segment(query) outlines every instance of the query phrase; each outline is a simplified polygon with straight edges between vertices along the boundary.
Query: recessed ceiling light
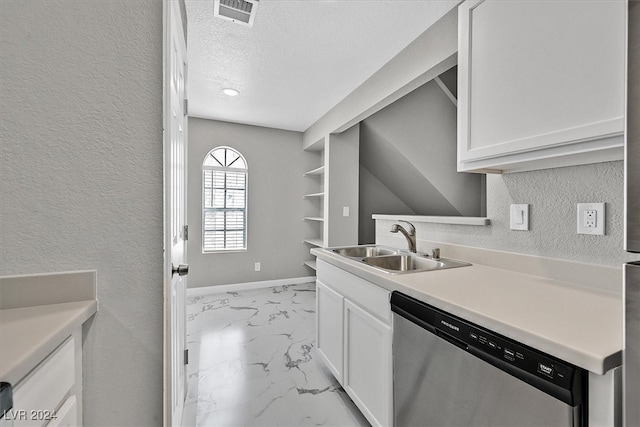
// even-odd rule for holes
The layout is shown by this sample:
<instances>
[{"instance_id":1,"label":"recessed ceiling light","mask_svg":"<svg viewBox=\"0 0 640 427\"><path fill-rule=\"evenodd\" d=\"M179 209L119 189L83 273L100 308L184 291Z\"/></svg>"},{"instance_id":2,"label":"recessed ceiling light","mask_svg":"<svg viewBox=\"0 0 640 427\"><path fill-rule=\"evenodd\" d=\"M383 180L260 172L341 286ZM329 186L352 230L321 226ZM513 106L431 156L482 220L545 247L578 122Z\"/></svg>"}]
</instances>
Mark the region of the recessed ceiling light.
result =
<instances>
[{"instance_id":1,"label":"recessed ceiling light","mask_svg":"<svg viewBox=\"0 0 640 427\"><path fill-rule=\"evenodd\" d=\"M239 91L235 89L231 88L226 88L222 90L225 95L233 97L238 95L239 93Z\"/></svg>"}]
</instances>

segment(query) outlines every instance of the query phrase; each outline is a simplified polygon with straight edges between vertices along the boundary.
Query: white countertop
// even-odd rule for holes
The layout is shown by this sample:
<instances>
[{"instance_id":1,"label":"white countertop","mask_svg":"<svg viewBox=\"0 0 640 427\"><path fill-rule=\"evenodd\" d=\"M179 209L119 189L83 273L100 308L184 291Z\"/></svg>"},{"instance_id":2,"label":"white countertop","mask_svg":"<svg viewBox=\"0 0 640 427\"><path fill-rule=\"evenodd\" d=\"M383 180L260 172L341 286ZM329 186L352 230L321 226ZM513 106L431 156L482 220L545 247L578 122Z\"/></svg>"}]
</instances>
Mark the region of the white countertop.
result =
<instances>
[{"instance_id":1,"label":"white countertop","mask_svg":"<svg viewBox=\"0 0 640 427\"><path fill-rule=\"evenodd\" d=\"M79 327L97 311L97 300L89 300L27 307L6 309L0 310L0 380L14 385L67 338L75 328Z\"/></svg>"},{"instance_id":2,"label":"white countertop","mask_svg":"<svg viewBox=\"0 0 640 427\"><path fill-rule=\"evenodd\" d=\"M396 290L424 302L597 374L602 374L622 363L622 304L621 295L561 281L478 264L466 267L405 274L388 274L324 249L313 249L312 253L320 259L391 291Z\"/></svg>"}]
</instances>

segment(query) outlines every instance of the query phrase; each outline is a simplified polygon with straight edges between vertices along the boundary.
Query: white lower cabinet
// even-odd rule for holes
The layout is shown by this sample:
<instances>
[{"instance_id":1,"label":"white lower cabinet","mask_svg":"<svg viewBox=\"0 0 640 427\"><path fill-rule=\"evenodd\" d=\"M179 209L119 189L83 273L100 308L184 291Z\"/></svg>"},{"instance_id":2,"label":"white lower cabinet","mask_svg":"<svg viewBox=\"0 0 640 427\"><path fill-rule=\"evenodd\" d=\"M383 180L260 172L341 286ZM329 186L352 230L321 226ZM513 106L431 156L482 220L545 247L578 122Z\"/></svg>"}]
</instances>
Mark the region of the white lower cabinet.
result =
<instances>
[{"instance_id":1,"label":"white lower cabinet","mask_svg":"<svg viewBox=\"0 0 640 427\"><path fill-rule=\"evenodd\" d=\"M60 408L56 414L56 418L51 420L47 427L73 427L78 425L77 413L78 409L76 396L70 396Z\"/></svg>"},{"instance_id":2,"label":"white lower cabinet","mask_svg":"<svg viewBox=\"0 0 640 427\"><path fill-rule=\"evenodd\" d=\"M10 413L14 427L65 427L81 425L82 361L81 338L81 332L79 328L57 348L35 367L28 375L16 384L13 395L13 408Z\"/></svg>"},{"instance_id":3,"label":"white lower cabinet","mask_svg":"<svg viewBox=\"0 0 640 427\"><path fill-rule=\"evenodd\" d=\"M343 305L344 297L322 283L318 279L316 288L317 320L317 339L318 351L326 365L339 382L343 385Z\"/></svg>"},{"instance_id":4,"label":"white lower cabinet","mask_svg":"<svg viewBox=\"0 0 640 427\"><path fill-rule=\"evenodd\" d=\"M361 308L345 299L344 314L345 325L344 342L344 388L358 406L373 425L392 425L392 420L392 361L391 357L392 341L392 333L391 326L377 319Z\"/></svg>"},{"instance_id":5,"label":"white lower cabinet","mask_svg":"<svg viewBox=\"0 0 640 427\"><path fill-rule=\"evenodd\" d=\"M389 304L390 292L318 259L317 268L317 345L320 356L354 402L373 426L391 426L393 421L392 338L391 313Z\"/></svg>"}]
</instances>

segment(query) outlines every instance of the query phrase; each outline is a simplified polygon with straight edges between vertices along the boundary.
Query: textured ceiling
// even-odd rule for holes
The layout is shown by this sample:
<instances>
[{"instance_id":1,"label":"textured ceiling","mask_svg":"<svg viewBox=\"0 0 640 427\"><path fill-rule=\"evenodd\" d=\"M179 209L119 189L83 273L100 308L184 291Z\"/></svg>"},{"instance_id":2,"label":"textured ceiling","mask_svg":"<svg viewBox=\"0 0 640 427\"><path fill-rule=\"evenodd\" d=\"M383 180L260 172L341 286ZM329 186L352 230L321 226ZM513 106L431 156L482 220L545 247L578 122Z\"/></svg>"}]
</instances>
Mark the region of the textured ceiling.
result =
<instances>
[{"instance_id":1,"label":"textured ceiling","mask_svg":"<svg viewBox=\"0 0 640 427\"><path fill-rule=\"evenodd\" d=\"M213 17L213 0L186 0L188 23L188 52L189 62L188 85L189 112L191 116L291 130L304 131L447 12L458 4L458 0L333 0L260 0L253 28ZM231 98L220 91L228 87L239 89L241 95Z\"/></svg>"}]
</instances>

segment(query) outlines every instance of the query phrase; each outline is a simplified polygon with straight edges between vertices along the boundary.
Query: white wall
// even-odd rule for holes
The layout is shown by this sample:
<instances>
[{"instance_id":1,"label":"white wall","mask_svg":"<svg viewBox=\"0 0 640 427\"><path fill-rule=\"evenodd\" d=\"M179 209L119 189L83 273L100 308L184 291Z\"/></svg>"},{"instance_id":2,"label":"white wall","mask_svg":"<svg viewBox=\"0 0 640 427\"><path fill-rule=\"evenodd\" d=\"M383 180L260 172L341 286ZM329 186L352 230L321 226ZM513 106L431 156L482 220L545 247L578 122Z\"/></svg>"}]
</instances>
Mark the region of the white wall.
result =
<instances>
[{"instance_id":1,"label":"white wall","mask_svg":"<svg viewBox=\"0 0 640 427\"><path fill-rule=\"evenodd\" d=\"M487 215L491 220L491 225L482 227L423 223L416 227L418 239L464 245L618 267L624 262L634 258L622 250L623 234L623 162L619 161L501 175L487 175ZM580 235L576 234L576 205L580 202L606 202L606 236ZM530 204L530 231L511 231L509 223L509 207L511 203ZM376 235L389 237L387 221L376 221ZM403 239L398 241L399 246L405 244Z\"/></svg>"},{"instance_id":2,"label":"white wall","mask_svg":"<svg viewBox=\"0 0 640 427\"><path fill-rule=\"evenodd\" d=\"M1 0L0 53L1 142L0 151L0 275L96 269L99 312L84 330L84 426L157 426L162 424L163 328L162 44L163 24L161 0L71 0L54 2L42 0Z\"/></svg>"},{"instance_id":3,"label":"white wall","mask_svg":"<svg viewBox=\"0 0 640 427\"><path fill-rule=\"evenodd\" d=\"M301 277L314 275L313 271L302 265L304 259L308 258L308 246L303 244L303 173L312 167L313 154L302 151L302 133L196 118L189 118L189 131L188 222L189 226L188 257L190 268L188 283L189 288L217 285ZM229 146L239 151L246 159L248 166L248 247L246 251L202 254L202 195L200 167L205 156L211 149L220 145ZM261 262L261 272L254 272L254 262Z\"/></svg>"}]
</instances>

